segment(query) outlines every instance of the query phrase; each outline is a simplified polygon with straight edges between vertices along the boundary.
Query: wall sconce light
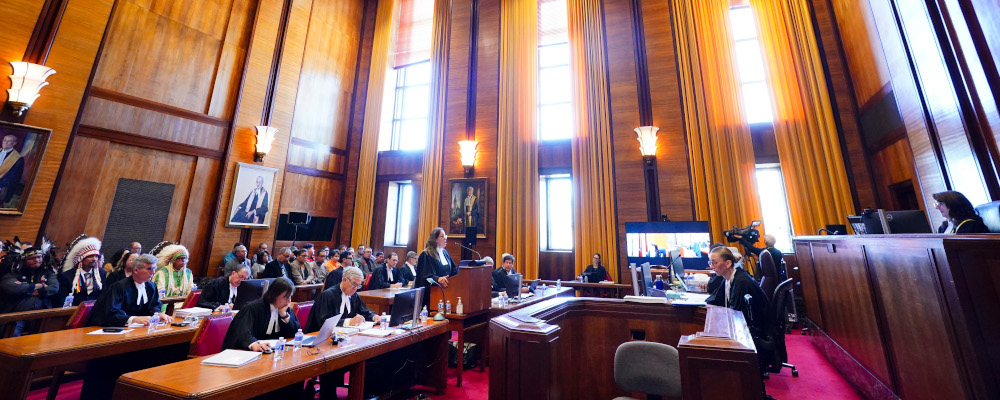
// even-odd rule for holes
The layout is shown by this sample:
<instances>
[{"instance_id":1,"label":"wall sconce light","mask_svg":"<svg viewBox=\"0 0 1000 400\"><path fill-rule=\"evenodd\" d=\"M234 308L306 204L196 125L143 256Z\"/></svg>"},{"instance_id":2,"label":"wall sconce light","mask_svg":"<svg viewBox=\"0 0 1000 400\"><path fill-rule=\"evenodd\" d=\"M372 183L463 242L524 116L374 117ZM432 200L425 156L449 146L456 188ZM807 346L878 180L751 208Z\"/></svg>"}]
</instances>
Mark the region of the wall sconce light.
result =
<instances>
[{"instance_id":1,"label":"wall sconce light","mask_svg":"<svg viewBox=\"0 0 1000 400\"><path fill-rule=\"evenodd\" d=\"M9 76L11 83L11 88L7 90L8 94L8 98L7 102L12 108L15 116L22 116L32 105L35 100L40 96L39 92L41 88L47 85L46 79L57 71L41 65L25 62L9 62L13 69L12 75Z\"/></svg>"},{"instance_id":2,"label":"wall sconce light","mask_svg":"<svg viewBox=\"0 0 1000 400\"><path fill-rule=\"evenodd\" d=\"M460 147L459 151L461 156L461 163L465 170L466 174L471 174L473 170L476 158L478 144L476 141L467 140L463 141L459 141L458 143Z\"/></svg>"},{"instance_id":3,"label":"wall sconce light","mask_svg":"<svg viewBox=\"0 0 1000 400\"><path fill-rule=\"evenodd\" d=\"M270 151L278 129L270 126L255 126L257 131L256 138L256 150L254 160L256 162L263 162L264 158Z\"/></svg>"},{"instance_id":4,"label":"wall sconce light","mask_svg":"<svg viewBox=\"0 0 1000 400\"><path fill-rule=\"evenodd\" d=\"M640 145L640 151L646 164L651 164L655 161L656 147L656 142L657 138L656 134L659 129L658 127L650 126L644 126L633 129L637 134Z\"/></svg>"}]
</instances>

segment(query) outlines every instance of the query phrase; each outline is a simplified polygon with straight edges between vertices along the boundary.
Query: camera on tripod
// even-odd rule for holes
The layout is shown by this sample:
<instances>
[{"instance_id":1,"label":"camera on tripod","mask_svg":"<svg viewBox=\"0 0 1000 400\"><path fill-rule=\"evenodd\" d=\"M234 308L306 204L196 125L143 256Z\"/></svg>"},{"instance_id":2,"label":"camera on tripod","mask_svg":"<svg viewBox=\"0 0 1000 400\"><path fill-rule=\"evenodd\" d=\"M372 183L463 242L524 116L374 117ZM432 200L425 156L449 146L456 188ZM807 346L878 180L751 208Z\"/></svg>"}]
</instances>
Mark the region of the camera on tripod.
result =
<instances>
[{"instance_id":1,"label":"camera on tripod","mask_svg":"<svg viewBox=\"0 0 1000 400\"><path fill-rule=\"evenodd\" d=\"M748 247L756 243L760 240L760 232L757 228L761 225L761 220L757 220L751 222L748 226L743 228L733 227L734 228L723 232L728 242L732 243L737 242L746 247Z\"/></svg>"}]
</instances>

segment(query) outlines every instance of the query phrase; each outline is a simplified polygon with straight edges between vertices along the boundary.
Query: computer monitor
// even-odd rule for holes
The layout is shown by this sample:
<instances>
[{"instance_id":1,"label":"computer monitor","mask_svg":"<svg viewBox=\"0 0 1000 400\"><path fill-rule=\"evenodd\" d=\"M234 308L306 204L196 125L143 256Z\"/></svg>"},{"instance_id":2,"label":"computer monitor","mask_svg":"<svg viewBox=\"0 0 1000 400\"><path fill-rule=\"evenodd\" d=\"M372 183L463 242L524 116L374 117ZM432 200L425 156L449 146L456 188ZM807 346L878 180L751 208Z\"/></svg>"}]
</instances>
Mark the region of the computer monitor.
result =
<instances>
[{"instance_id":1,"label":"computer monitor","mask_svg":"<svg viewBox=\"0 0 1000 400\"><path fill-rule=\"evenodd\" d=\"M862 218L864 225L866 234L886 234L888 230L884 212L882 209L874 210L867 209L862 213Z\"/></svg>"},{"instance_id":2,"label":"computer monitor","mask_svg":"<svg viewBox=\"0 0 1000 400\"><path fill-rule=\"evenodd\" d=\"M390 317L389 326L399 326L407 323L419 321L419 315L421 307L422 292L425 288L419 288L411 290L403 291L395 294L393 300L392 309Z\"/></svg>"},{"instance_id":3,"label":"computer monitor","mask_svg":"<svg viewBox=\"0 0 1000 400\"><path fill-rule=\"evenodd\" d=\"M927 219L926 214L921 210L906 210L904 211L891 211L885 212L885 220L889 228L889 233L895 234L914 233L933 233Z\"/></svg>"},{"instance_id":4,"label":"computer monitor","mask_svg":"<svg viewBox=\"0 0 1000 400\"><path fill-rule=\"evenodd\" d=\"M683 278L685 275L685 270L682 259L680 255L679 250L672 250L670 254L672 262L671 263L671 273L668 277L672 276L675 281L683 282Z\"/></svg>"},{"instance_id":5,"label":"computer monitor","mask_svg":"<svg viewBox=\"0 0 1000 400\"><path fill-rule=\"evenodd\" d=\"M253 279L249 280L243 280L237 288L237 295L232 309L238 310L251 302L259 299L263 297L263 295L273 279Z\"/></svg>"},{"instance_id":6,"label":"computer monitor","mask_svg":"<svg viewBox=\"0 0 1000 400\"><path fill-rule=\"evenodd\" d=\"M520 289L522 285L522 274L517 273L507 275L507 279L505 283L505 290L508 296L511 300L515 300L520 298Z\"/></svg>"},{"instance_id":7,"label":"computer monitor","mask_svg":"<svg viewBox=\"0 0 1000 400\"><path fill-rule=\"evenodd\" d=\"M641 283L639 278L642 274L638 272L639 268L633 263L629 264L629 269L631 278L633 295L639 296L641 292L640 287Z\"/></svg>"},{"instance_id":8,"label":"computer monitor","mask_svg":"<svg viewBox=\"0 0 1000 400\"><path fill-rule=\"evenodd\" d=\"M288 212L287 223L289 224L308 224L311 219L307 212Z\"/></svg>"},{"instance_id":9,"label":"computer monitor","mask_svg":"<svg viewBox=\"0 0 1000 400\"><path fill-rule=\"evenodd\" d=\"M653 287L652 282L652 278L649 263L644 263L637 267L632 267L633 289L634 294L638 296L646 296L650 293L650 289Z\"/></svg>"}]
</instances>

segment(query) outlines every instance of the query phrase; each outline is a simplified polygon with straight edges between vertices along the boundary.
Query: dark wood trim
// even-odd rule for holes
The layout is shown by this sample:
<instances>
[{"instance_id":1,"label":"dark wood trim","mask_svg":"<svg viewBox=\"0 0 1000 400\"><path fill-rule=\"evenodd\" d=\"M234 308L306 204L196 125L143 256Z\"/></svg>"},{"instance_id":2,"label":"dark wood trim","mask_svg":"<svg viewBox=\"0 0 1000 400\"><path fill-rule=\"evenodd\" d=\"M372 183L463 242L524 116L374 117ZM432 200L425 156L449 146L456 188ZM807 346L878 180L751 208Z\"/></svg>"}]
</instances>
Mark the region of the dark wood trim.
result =
<instances>
[{"instance_id":1,"label":"dark wood trim","mask_svg":"<svg viewBox=\"0 0 1000 400\"><path fill-rule=\"evenodd\" d=\"M346 178L344 174L341 174L312 168L289 164L286 167L286 172L309 176L317 177L335 180L344 181Z\"/></svg>"},{"instance_id":2,"label":"dark wood trim","mask_svg":"<svg viewBox=\"0 0 1000 400\"><path fill-rule=\"evenodd\" d=\"M126 94L98 87L90 87L90 96L144 109L170 115L220 127L229 127L231 121L184 109Z\"/></svg>"},{"instance_id":3,"label":"dark wood trim","mask_svg":"<svg viewBox=\"0 0 1000 400\"><path fill-rule=\"evenodd\" d=\"M42 65L46 63L50 51L53 44L68 2L68 0L45 0L22 59L24 61Z\"/></svg>"},{"instance_id":4,"label":"dark wood trim","mask_svg":"<svg viewBox=\"0 0 1000 400\"><path fill-rule=\"evenodd\" d=\"M279 21L279 26L274 49L267 88L265 97L264 108L261 119L261 125L265 126L269 126L272 119L274 108L274 104L282 59L290 13L291 4L291 0L283 0L281 15Z\"/></svg>"},{"instance_id":5,"label":"dark wood trim","mask_svg":"<svg viewBox=\"0 0 1000 400\"><path fill-rule=\"evenodd\" d=\"M412 174L396 174L376 175L376 183L382 182L397 181L418 181L422 180L422 173L416 173Z\"/></svg>"},{"instance_id":6,"label":"dark wood trim","mask_svg":"<svg viewBox=\"0 0 1000 400\"><path fill-rule=\"evenodd\" d=\"M471 0L471 11L469 56L466 107L466 140L476 140L476 120L477 88L478 78L477 70L478 64L478 38L479 16L479 0Z\"/></svg>"},{"instance_id":7,"label":"dark wood trim","mask_svg":"<svg viewBox=\"0 0 1000 400\"><path fill-rule=\"evenodd\" d=\"M70 155L72 150L74 140L84 113L83 112L90 96L93 81L96 74L103 51L106 44L112 18L116 15L117 8L119 4L119 0L114 0L102 36L101 42L97 50L88 79L72 129L68 138L63 153L58 172L54 181L42 219L38 229L36 240L45 236L45 229L50 216L63 175Z\"/></svg>"},{"instance_id":8,"label":"dark wood trim","mask_svg":"<svg viewBox=\"0 0 1000 400\"><path fill-rule=\"evenodd\" d=\"M866 113L877 103L890 94L893 90L891 82L888 82L880 88L880 90L874 95L865 101L858 109L859 115Z\"/></svg>"},{"instance_id":9,"label":"dark wood trim","mask_svg":"<svg viewBox=\"0 0 1000 400\"><path fill-rule=\"evenodd\" d=\"M324 144L311 141L293 136L290 141L290 144L311 149L322 152L326 152L332 154L343 156L347 157L347 150L329 146Z\"/></svg>"},{"instance_id":10,"label":"dark wood trim","mask_svg":"<svg viewBox=\"0 0 1000 400\"><path fill-rule=\"evenodd\" d=\"M635 68L637 88L639 119L640 126L652 126L653 122L652 112L651 93L649 78L647 51L645 41L642 6L642 0L631 0L632 14L631 12L632 24L632 32L635 57Z\"/></svg>"},{"instance_id":11,"label":"dark wood trim","mask_svg":"<svg viewBox=\"0 0 1000 400\"><path fill-rule=\"evenodd\" d=\"M900 127L891 131L884 137L880 140L875 143L873 143L872 147L868 150L869 154L873 154L878 152L900 140L907 138L907 132L905 126Z\"/></svg>"},{"instance_id":12,"label":"dark wood trim","mask_svg":"<svg viewBox=\"0 0 1000 400\"><path fill-rule=\"evenodd\" d=\"M810 341L831 364L867 399L890 400L898 400L892 389L883 383L869 370L835 342L818 326L808 318L804 318L803 322L809 329Z\"/></svg>"},{"instance_id":13,"label":"dark wood trim","mask_svg":"<svg viewBox=\"0 0 1000 400\"><path fill-rule=\"evenodd\" d=\"M77 130L77 134L84 137L107 140L113 142L175 153L222 160L225 154L222 151L196 146L125 132L86 125L80 125Z\"/></svg>"}]
</instances>

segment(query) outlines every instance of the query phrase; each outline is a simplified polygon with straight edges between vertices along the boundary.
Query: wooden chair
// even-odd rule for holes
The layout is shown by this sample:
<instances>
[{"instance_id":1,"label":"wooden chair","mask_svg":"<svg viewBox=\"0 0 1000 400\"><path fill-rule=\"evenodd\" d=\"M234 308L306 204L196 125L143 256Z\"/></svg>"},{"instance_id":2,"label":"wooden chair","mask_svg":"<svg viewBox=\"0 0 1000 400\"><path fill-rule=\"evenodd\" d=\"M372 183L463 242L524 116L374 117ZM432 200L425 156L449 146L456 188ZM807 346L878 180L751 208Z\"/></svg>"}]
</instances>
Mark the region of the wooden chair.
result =
<instances>
[{"instance_id":1,"label":"wooden chair","mask_svg":"<svg viewBox=\"0 0 1000 400\"><path fill-rule=\"evenodd\" d=\"M208 316L203 319L199 328L191 342L189 354L189 358L197 357L220 353L225 335L233 319L232 313L221 313Z\"/></svg>"}]
</instances>

